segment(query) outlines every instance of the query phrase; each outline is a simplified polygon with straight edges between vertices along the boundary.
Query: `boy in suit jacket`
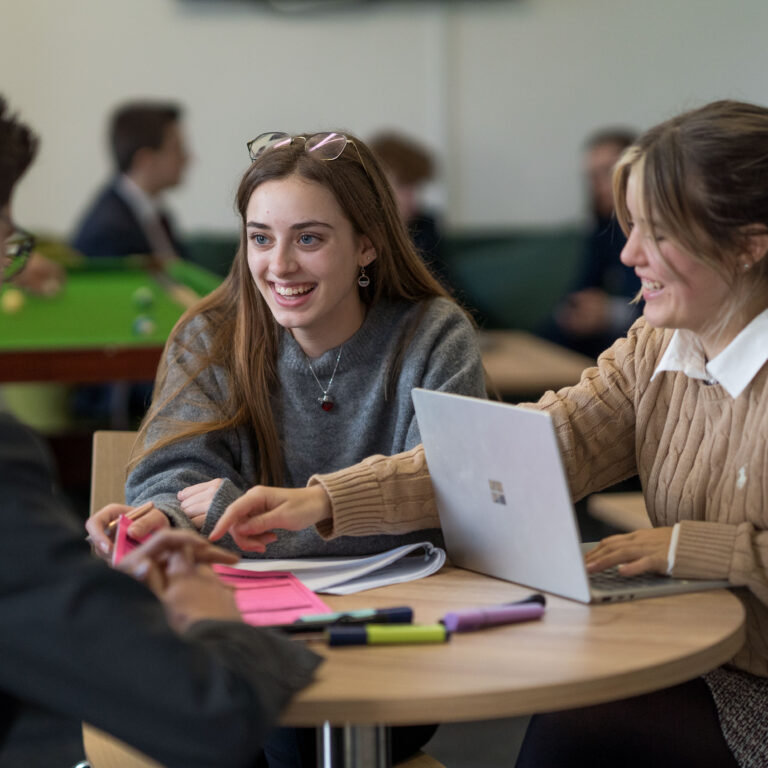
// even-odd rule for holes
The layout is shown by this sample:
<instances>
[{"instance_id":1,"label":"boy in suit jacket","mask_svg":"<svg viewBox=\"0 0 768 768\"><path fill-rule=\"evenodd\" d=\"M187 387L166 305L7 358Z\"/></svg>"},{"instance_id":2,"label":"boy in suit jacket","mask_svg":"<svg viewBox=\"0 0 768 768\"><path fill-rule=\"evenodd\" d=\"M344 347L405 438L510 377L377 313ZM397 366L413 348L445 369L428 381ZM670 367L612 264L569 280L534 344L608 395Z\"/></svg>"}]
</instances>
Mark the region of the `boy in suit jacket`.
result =
<instances>
[{"instance_id":1,"label":"boy in suit jacket","mask_svg":"<svg viewBox=\"0 0 768 768\"><path fill-rule=\"evenodd\" d=\"M120 107L112 116L110 128L110 143L116 170L115 176L99 193L81 220L73 240L73 246L88 257L122 256L137 254L150 255L159 261L183 257L185 252L160 201L163 192L179 185L189 158L181 128L181 109L176 104L153 102L131 102Z\"/></svg>"}]
</instances>

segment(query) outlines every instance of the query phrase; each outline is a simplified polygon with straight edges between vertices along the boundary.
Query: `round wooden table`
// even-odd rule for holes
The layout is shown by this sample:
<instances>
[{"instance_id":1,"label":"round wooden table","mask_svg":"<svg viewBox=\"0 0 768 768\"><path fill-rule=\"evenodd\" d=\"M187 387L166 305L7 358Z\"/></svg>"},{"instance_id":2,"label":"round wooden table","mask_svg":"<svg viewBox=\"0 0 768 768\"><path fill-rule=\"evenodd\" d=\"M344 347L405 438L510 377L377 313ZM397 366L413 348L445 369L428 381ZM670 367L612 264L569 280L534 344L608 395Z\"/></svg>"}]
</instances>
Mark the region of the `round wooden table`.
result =
<instances>
[{"instance_id":1,"label":"round wooden table","mask_svg":"<svg viewBox=\"0 0 768 768\"><path fill-rule=\"evenodd\" d=\"M740 601L727 589L595 606L548 596L544 619L454 635L446 644L329 648L319 642L311 645L327 659L317 672L317 680L293 699L281 721L293 726L342 726L351 730L362 727L500 718L570 708L623 698L667 687L699 675L729 660L744 643L744 610ZM322 596L336 610L403 605L413 606L415 623L437 622L447 611L519 600L532 592L527 588L448 566L430 578L342 597ZM325 765L385 765L371 756L366 762L337 760Z\"/></svg>"},{"instance_id":2,"label":"round wooden table","mask_svg":"<svg viewBox=\"0 0 768 768\"><path fill-rule=\"evenodd\" d=\"M744 611L741 602L726 589L592 607L547 595L547 612L542 620L454 635L449 643L423 646L385 646L330 648L315 642L313 647L326 657L314 683L296 696L281 719L284 725L321 727L320 765L326 768L388 768L387 725L496 718L574 707L623 698L676 684L716 667L734 655L744 640ZM403 605L412 605L417 623L435 622L451 610L515 601L529 595L529 589L448 566L438 574L422 580L343 597L323 596L336 610ZM85 749L95 768L161 768L157 764L96 729L84 726Z\"/></svg>"}]
</instances>

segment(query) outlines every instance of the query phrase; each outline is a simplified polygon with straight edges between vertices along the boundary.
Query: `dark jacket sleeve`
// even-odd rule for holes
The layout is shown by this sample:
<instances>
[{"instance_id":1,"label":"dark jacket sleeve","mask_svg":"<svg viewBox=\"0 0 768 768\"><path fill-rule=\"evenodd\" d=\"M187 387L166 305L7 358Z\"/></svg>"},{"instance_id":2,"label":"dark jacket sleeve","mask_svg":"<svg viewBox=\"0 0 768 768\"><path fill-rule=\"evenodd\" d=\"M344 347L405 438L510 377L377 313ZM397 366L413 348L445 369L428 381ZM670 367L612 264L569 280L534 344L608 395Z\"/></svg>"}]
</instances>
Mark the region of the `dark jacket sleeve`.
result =
<instances>
[{"instance_id":1,"label":"dark jacket sleeve","mask_svg":"<svg viewBox=\"0 0 768 768\"><path fill-rule=\"evenodd\" d=\"M53 493L50 468L39 443L31 433L7 415L0 416L0 697L40 706L92 724L122 739L170 768L200 768L252 766L261 743L290 696L309 682L321 657L275 633L231 622L200 622L181 638L167 626L161 605L143 585L110 568L90 554L80 526L66 514Z\"/></svg>"},{"instance_id":2,"label":"dark jacket sleeve","mask_svg":"<svg viewBox=\"0 0 768 768\"><path fill-rule=\"evenodd\" d=\"M151 254L151 246L138 220L128 205L115 190L115 186L111 185L101 191L84 215L72 240L72 246L90 258L123 256L137 254Z\"/></svg>"},{"instance_id":3,"label":"dark jacket sleeve","mask_svg":"<svg viewBox=\"0 0 768 768\"><path fill-rule=\"evenodd\" d=\"M152 253L152 248L145 231L133 210L117 190L116 182L114 181L101 191L83 216L72 239L72 246L90 258L123 256ZM165 213L163 224L175 251L179 256L186 259L189 255L185 245L178 235L170 217Z\"/></svg>"}]
</instances>

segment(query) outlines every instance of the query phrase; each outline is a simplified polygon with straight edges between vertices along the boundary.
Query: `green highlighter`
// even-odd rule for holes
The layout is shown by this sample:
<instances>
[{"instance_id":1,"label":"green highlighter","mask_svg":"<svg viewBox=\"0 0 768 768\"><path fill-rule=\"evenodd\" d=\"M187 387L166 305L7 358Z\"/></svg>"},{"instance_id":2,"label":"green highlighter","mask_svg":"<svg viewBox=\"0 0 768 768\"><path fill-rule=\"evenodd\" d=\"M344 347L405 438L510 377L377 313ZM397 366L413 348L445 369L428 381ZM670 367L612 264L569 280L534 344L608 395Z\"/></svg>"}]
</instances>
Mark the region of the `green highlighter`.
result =
<instances>
[{"instance_id":1,"label":"green highlighter","mask_svg":"<svg viewBox=\"0 0 768 768\"><path fill-rule=\"evenodd\" d=\"M325 634L330 646L368 645L389 644L415 644L444 643L450 639L450 634L443 624L431 624L419 625L409 624L393 625L368 624L361 626L335 626L328 629Z\"/></svg>"}]
</instances>

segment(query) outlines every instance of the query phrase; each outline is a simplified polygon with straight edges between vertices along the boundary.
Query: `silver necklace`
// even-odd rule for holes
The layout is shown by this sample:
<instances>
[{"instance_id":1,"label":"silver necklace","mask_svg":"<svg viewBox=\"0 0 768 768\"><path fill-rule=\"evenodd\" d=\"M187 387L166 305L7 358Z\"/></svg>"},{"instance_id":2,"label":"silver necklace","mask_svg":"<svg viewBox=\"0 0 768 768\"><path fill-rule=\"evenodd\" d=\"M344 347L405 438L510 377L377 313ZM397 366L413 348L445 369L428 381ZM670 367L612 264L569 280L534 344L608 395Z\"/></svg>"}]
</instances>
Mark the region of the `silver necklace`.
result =
<instances>
[{"instance_id":1,"label":"silver necklace","mask_svg":"<svg viewBox=\"0 0 768 768\"><path fill-rule=\"evenodd\" d=\"M330 378L326 387L323 386L316 374L308 357L307 361L309 368L319 387L322 392L322 396L317 398L322 409L327 412L331 410L335 405L334 401L329 394L339 363L343 348L343 344L339 349L334 367Z\"/></svg>"}]
</instances>

